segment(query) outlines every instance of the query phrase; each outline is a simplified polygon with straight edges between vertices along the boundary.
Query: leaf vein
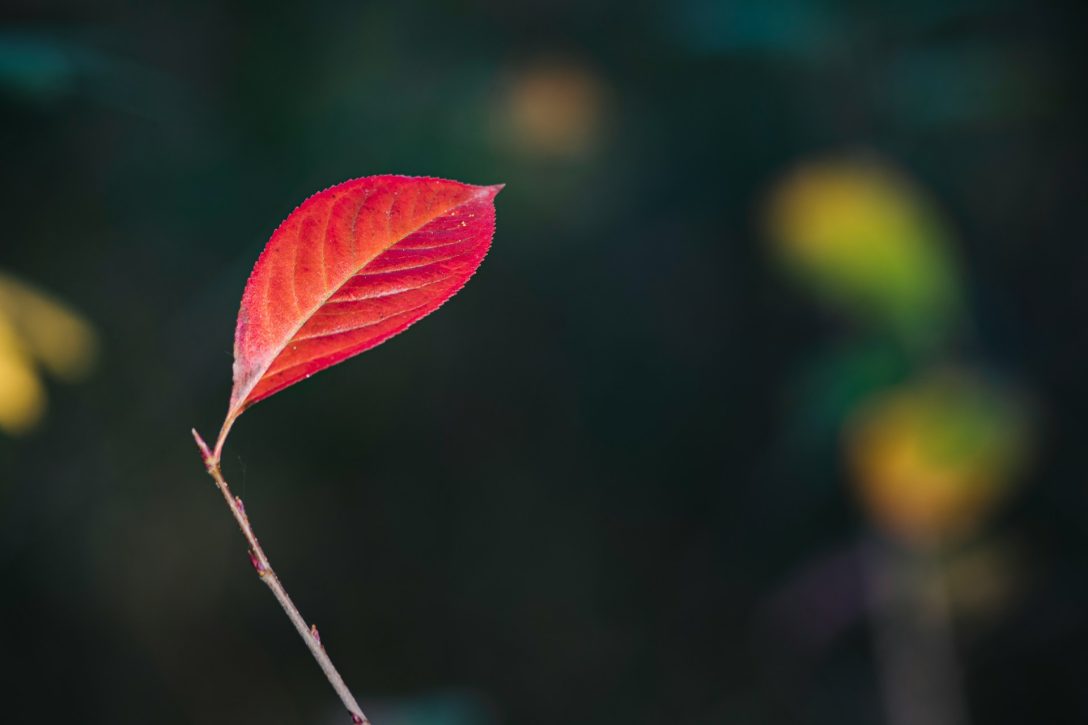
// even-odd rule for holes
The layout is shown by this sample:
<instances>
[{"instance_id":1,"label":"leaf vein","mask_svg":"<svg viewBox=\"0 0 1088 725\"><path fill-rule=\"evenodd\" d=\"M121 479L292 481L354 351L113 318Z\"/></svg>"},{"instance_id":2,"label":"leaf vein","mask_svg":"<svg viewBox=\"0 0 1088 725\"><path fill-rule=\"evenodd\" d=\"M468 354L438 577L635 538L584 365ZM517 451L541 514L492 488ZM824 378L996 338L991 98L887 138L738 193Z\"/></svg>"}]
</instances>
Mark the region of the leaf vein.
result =
<instances>
[{"instance_id":1,"label":"leaf vein","mask_svg":"<svg viewBox=\"0 0 1088 725\"><path fill-rule=\"evenodd\" d=\"M376 320L362 324L323 332L307 336L294 338L289 344L296 344L302 342L324 338L355 331L378 325L391 319L409 314L429 305L434 301L430 300L426 302L406 310L399 311Z\"/></svg>"},{"instance_id":2,"label":"leaf vein","mask_svg":"<svg viewBox=\"0 0 1088 725\"><path fill-rule=\"evenodd\" d=\"M414 286L403 287L375 294L366 294L356 297L349 297L338 299L330 299L326 306L331 305L351 303L384 298L398 295L407 292L416 291L442 283L457 276L455 273L443 277L439 279L430 281L420 285Z\"/></svg>"}]
</instances>

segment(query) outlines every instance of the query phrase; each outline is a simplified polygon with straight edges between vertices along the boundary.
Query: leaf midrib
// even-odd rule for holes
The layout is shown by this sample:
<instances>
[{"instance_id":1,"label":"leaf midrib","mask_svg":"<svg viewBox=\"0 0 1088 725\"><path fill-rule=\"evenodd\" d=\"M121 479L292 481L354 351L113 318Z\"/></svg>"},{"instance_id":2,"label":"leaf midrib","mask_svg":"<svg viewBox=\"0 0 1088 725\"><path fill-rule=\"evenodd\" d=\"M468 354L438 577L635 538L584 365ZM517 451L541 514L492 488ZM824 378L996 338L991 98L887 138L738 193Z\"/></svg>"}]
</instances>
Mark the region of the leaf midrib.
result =
<instances>
[{"instance_id":1,"label":"leaf midrib","mask_svg":"<svg viewBox=\"0 0 1088 725\"><path fill-rule=\"evenodd\" d=\"M447 215L452 211L477 200L488 191L488 187L476 187L473 194L467 198L447 207L377 251L323 297L314 307L301 317L300 321L274 350L275 351L261 368L259 374L253 376L243 395L238 396L238 402L232 405L227 417L228 423L244 411L246 401L253 390L265 376L272 365L303 326L345 285L355 276L363 271L372 261L404 239L414 234L437 219ZM352 241L356 240L355 227L365 198L356 213L352 223ZM392 209L399 192L395 191L386 216L391 216ZM326 236L328 220L332 213L331 205L326 220ZM323 257L323 270L326 268Z\"/></svg>"}]
</instances>

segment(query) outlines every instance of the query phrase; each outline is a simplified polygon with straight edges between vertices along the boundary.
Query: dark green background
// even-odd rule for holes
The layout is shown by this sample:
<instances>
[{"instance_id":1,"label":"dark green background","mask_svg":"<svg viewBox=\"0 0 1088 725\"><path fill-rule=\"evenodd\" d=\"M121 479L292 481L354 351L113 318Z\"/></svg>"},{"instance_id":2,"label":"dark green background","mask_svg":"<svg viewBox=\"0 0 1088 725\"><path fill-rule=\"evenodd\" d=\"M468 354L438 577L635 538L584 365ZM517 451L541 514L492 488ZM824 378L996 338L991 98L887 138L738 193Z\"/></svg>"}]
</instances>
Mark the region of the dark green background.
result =
<instances>
[{"instance_id":1,"label":"dark green background","mask_svg":"<svg viewBox=\"0 0 1088 725\"><path fill-rule=\"evenodd\" d=\"M229 397L233 323L247 273L274 226L309 193L347 178L377 173L428 174L482 184L503 182L494 247L477 276L446 308L395 340L255 407L240 420L225 453L225 472L248 508L272 560L377 725L883 723L872 641L863 617L815 654L775 614L792 579L828 557L845 557L846 574L817 588L849 609L859 587L849 561L867 528L845 488L833 436L804 434L796 382L841 329L774 267L760 229L760 206L773 182L795 162L832 153L879 152L936 197L954 230L978 335L955 354L1005 372L1031 389L1041 408L1040 445L1021 488L991 526L1023 552L1023 595L997 619L958 632L972 723L1088 722L1088 538L1085 525L1086 201L1083 7L1024 1L625 3L544 2L248 3L7 2L0 13L0 267L61 296L93 321L102 336L103 364L86 384L52 387L49 417L33 436L0 439L0 720L16 723L344 723L331 691L248 564L241 538L200 465L188 428L214 434ZM493 118L506 81L541 58L559 58L592 72L606 92L600 135L589 153L573 156L521 153L502 142Z\"/></svg>"}]
</instances>

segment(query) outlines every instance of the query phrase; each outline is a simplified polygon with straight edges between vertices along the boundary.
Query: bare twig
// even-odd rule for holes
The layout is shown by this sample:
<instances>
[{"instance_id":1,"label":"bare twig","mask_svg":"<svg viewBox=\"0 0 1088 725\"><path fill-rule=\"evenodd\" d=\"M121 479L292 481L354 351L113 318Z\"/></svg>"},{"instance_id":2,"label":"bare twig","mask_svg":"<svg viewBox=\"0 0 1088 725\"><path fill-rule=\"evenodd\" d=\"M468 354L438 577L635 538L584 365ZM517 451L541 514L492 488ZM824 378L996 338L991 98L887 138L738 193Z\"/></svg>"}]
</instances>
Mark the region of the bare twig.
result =
<instances>
[{"instance_id":1,"label":"bare twig","mask_svg":"<svg viewBox=\"0 0 1088 725\"><path fill-rule=\"evenodd\" d=\"M221 472L219 455L221 451L223 435L214 454L194 428L192 433L202 456L206 468L218 487L248 543L250 559L259 577L269 588L302 638L330 683L351 715L355 725L369 725L369 721L333 664L320 640L316 626L308 626L275 573L252 528L241 499L233 495Z\"/></svg>"}]
</instances>

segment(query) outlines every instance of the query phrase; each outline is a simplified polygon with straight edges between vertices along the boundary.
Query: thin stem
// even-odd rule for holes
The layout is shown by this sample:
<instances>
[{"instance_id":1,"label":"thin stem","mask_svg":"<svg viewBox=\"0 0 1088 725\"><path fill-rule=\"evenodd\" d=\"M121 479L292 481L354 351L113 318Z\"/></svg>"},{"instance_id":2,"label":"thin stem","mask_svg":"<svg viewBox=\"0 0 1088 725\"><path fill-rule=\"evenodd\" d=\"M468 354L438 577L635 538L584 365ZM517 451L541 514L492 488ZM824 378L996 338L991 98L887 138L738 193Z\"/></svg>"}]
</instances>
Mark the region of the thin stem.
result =
<instances>
[{"instance_id":1,"label":"thin stem","mask_svg":"<svg viewBox=\"0 0 1088 725\"><path fill-rule=\"evenodd\" d=\"M218 487L249 545L250 559L259 577L269 588L289 618L352 717L355 725L371 725L333 664L320 641L316 626L308 626L275 573L268 558L255 535L240 498L233 495L220 470L219 455L224 435L221 436L214 454L194 428L192 433L201 452L206 468Z\"/></svg>"}]
</instances>

